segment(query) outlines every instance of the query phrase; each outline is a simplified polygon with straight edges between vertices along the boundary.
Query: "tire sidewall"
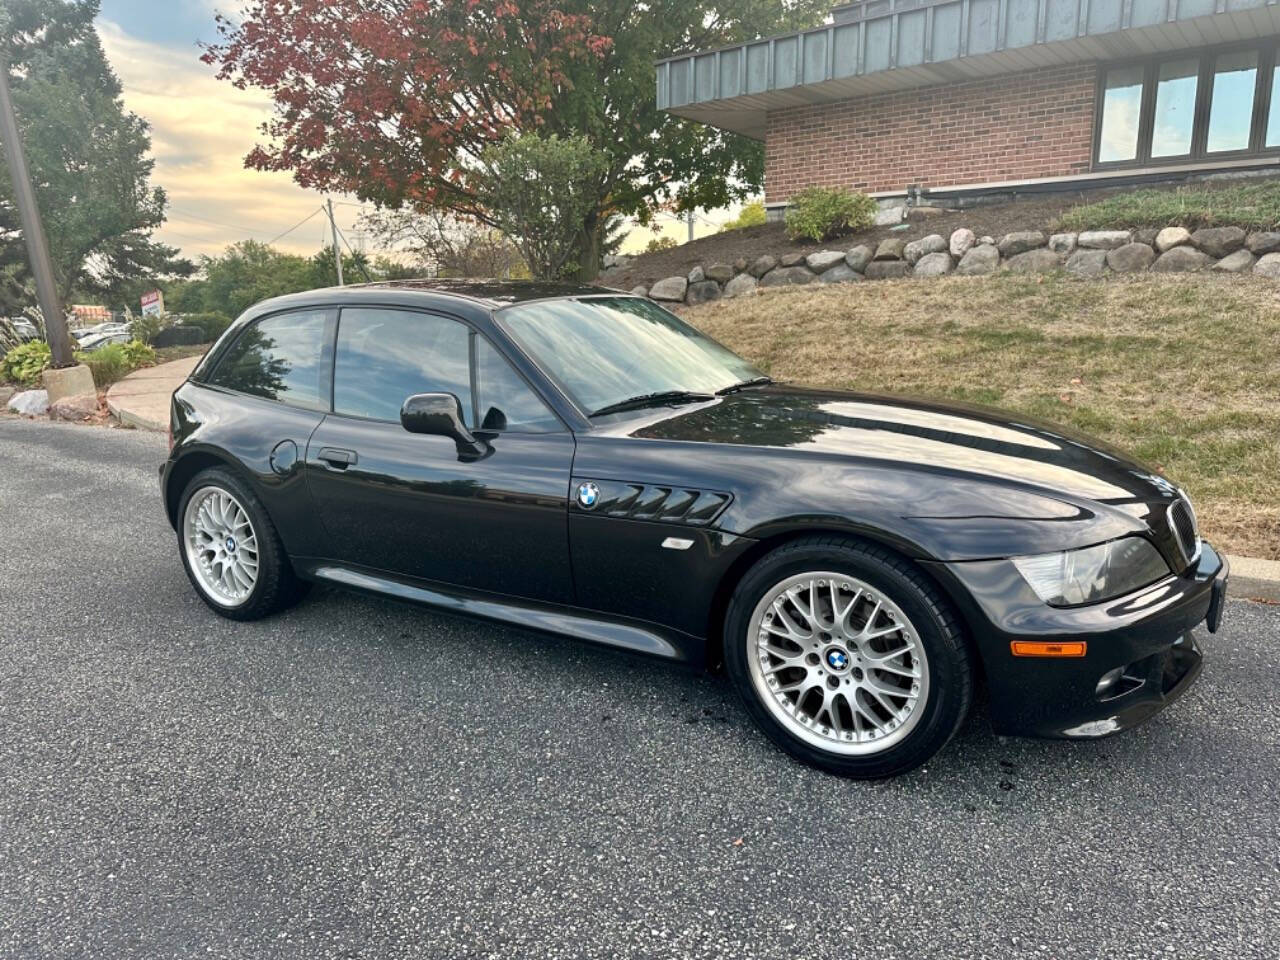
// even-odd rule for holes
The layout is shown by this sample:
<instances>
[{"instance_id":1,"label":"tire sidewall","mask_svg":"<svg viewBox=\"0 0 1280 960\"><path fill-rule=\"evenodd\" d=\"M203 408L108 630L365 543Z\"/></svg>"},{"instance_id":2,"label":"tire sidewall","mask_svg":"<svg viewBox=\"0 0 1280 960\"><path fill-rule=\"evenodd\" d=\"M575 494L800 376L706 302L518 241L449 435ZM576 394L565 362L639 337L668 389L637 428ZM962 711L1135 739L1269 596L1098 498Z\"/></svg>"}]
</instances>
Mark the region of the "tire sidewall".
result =
<instances>
[{"instance_id":1,"label":"tire sidewall","mask_svg":"<svg viewBox=\"0 0 1280 960\"><path fill-rule=\"evenodd\" d=\"M806 763L841 775L864 778L890 777L918 766L942 748L962 722L971 700L969 658L964 642L937 603L940 597L929 597L928 584L922 578L910 576L855 543L803 545L768 555L747 573L736 589L725 619L724 660L728 672L749 713L775 743ZM748 646L751 615L767 590L791 576L821 570L840 572L865 582L890 597L912 622L925 652L930 673L929 693L919 722L908 737L883 752L866 755L844 755L819 749L795 736L773 716L751 679Z\"/></svg>"}]
</instances>

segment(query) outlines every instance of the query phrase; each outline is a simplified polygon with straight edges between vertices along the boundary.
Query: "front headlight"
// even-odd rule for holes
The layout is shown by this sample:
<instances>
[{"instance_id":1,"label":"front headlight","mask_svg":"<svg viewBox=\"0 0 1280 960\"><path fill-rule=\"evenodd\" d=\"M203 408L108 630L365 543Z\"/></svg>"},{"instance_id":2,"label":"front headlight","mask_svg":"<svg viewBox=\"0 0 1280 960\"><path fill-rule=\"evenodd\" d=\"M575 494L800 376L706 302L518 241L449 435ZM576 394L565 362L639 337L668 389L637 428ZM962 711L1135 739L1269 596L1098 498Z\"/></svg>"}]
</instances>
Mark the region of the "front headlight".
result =
<instances>
[{"instance_id":1,"label":"front headlight","mask_svg":"<svg viewBox=\"0 0 1280 960\"><path fill-rule=\"evenodd\" d=\"M1169 575L1171 571L1167 563L1152 544L1142 537L1132 536L1091 547L1058 553L1013 558L1014 565L1041 600L1052 606L1073 606L1101 602L1135 591Z\"/></svg>"}]
</instances>

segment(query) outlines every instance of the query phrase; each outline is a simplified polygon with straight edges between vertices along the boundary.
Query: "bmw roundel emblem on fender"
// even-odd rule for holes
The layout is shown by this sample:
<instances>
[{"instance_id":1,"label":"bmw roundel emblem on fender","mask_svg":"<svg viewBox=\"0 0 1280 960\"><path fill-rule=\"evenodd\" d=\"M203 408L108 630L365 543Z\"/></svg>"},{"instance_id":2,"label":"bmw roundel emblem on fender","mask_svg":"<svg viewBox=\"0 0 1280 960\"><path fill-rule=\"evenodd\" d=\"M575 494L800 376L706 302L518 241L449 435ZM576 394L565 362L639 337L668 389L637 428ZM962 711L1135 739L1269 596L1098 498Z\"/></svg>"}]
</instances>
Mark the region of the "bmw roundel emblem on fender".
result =
<instances>
[{"instance_id":1,"label":"bmw roundel emblem on fender","mask_svg":"<svg viewBox=\"0 0 1280 960\"><path fill-rule=\"evenodd\" d=\"M599 501L600 495L600 489L594 482L585 482L578 487L577 496L578 501L581 507L585 509L591 509L595 507Z\"/></svg>"}]
</instances>

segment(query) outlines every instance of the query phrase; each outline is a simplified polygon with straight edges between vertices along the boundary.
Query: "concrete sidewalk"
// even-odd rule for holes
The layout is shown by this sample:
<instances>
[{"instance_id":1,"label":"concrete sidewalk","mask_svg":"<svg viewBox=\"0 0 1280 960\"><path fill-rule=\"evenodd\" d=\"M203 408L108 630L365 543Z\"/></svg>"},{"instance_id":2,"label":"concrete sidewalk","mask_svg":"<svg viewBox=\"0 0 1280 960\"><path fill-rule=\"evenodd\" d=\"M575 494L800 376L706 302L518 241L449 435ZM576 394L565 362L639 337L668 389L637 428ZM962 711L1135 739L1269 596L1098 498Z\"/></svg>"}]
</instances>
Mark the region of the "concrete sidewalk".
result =
<instances>
[{"instance_id":1,"label":"concrete sidewalk","mask_svg":"<svg viewBox=\"0 0 1280 960\"><path fill-rule=\"evenodd\" d=\"M191 357L140 370L119 381L108 390L106 398L109 410L123 423L145 430L167 432L169 427L170 401L173 393L187 378L202 357Z\"/></svg>"}]
</instances>

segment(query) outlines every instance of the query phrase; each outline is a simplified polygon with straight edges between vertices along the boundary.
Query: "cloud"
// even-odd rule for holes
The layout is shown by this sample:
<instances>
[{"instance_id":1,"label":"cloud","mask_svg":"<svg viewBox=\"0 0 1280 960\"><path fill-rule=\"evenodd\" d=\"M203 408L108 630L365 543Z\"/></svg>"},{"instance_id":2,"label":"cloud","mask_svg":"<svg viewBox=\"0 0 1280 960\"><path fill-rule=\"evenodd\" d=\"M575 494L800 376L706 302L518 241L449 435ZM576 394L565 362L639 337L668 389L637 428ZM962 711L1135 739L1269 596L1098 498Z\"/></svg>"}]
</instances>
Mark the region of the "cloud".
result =
<instances>
[{"instance_id":1,"label":"cloud","mask_svg":"<svg viewBox=\"0 0 1280 960\"><path fill-rule=\"evenodd\" d=\"M245 170L242 159L261 138L260 127L271 115L270 99L256 91L239 91L230 84L214 79L213 70L200 62L197 47L159 45L139 39L111 21L99 20L98 28L106 54L123 84L125 105L151 123L155 166L152 182L165 189L170 201L169 220L156 236L190 256L218 253L227 245L246 238L268 241L288 230L322 205L323 195L297 187L289 175ZM317 217L275 244L281 249L304 254L315 253L323 242L322 217ZM338 216L339 226L352 243L357 209L343 205ZM237 5L220 0L207 0L209 6L225 10Z\"/></svg>"}]
</instances>

